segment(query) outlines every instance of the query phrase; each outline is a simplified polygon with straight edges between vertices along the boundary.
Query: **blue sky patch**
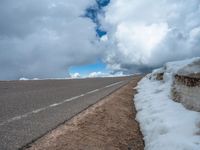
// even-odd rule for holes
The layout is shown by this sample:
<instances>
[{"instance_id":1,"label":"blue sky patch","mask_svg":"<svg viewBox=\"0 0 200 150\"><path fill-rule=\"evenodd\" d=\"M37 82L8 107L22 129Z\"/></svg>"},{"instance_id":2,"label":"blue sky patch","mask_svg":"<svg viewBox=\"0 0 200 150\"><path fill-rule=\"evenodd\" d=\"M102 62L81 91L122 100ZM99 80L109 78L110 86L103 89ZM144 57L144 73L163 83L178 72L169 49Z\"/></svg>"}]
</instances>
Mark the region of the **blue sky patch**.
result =
<instances>
[{"instance_id":1,"label":"blue sky patch","mask_svg":"<svg viewBox=\"0 0 200 150\"><path fill-rule=\"evenodd\" d=\"M84 16L90 18L96 25L96 32L98 37L102 37L102 36L107 34L107 32L101 28L101 25L98 19L98 15L102 15L104 14L103 7L107 6L110 2L110 0L96 0L96 4L87 8Z\"/></svg>"},{"instance_id":2,"label":"blue sky patch","mask_svg":"<svg viewBox=\"0 0 200 150\"><path fill-rule=\"evenodd\" d=\"M107 6L110 2L110 0L96 0L96 4L87 8L85 13L84 17L90 18L96 25L96 35L99 37L101 37L107 34L107 32L101 28L101 25L98 18L98 15L102 15L104 14L103 7ZM82 76L87 76L89 73L94 72L103 72L105 73L109 71L107 70L106 69L106 65L101 61L97 60L96 63L92 64L89 64L81 66L76 66L70 67L69 72L73 74L74 73L78 73Z\"/></svg>"},{"instance_id":3,"label":"blue sky patch","mask_svg":"<svg viewBox=\"0 0 200 150\"><path fill-rule=\"evenodd\" d=\"M107 69L106 71L106 66L103 62L99 61L96 62L96 63L84 65L82 66L77 66L71 67L69 68L69 72L73 74L76 73L78 73L82 76L87 76L89 73L94 72L98 72L100 71L105 73L109 71Z\"/></svg>"},{"instance_id":4,"label":"blue sky patch","mask_svg":"<svg viewBox=\"0 0 200 150\"><path fill-rule=\"evenodd\" d=\"M107 6L110 2L110 0L96 0L97 3L99 7L103 7Z\"/></svg>"},{"instance_id":5,"label":"blue sky patch","mask_svg":"<svg viewBox=\"0 0 200 150\"><path fill-rule=\"evenodd\" d=\"M96 28L96 32L99 37L101 37L107 34L107 32L98 28Z\"/></svg>"}]
</instances>

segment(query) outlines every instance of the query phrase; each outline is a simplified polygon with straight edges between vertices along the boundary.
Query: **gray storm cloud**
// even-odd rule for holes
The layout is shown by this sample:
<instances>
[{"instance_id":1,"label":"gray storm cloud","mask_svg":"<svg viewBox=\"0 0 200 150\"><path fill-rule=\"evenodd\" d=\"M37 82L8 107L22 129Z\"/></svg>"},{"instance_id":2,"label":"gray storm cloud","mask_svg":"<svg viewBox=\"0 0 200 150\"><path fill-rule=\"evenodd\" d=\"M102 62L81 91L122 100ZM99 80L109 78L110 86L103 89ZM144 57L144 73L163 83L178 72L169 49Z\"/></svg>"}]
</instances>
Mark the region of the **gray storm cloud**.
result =
<instances>
[{"instance_id":1,"label":"gray storm cloud","mask_svg":"<svg viewBox=\"0 0 200 150\"><path fill-rule=\"evenodd\" d=\"M107 46L111 50L104 58L110 69L117 70L115 71L122 70L125 72L131 72L139 70L144 71L152 68L161 66L164 63L168 61L182 59L191 57L200 56L200 4L200 0L161 0L157 1L153 0L113 0L107 8L105 18L101 20L104 27L108 32L108 39Z\"/></svg>"},{"instance_id":2,"label":"gray storm cloud","mask_svg":"<svg viewBox=\"0 0 200 150\"><path fill-rule=\"evenodd\" d=\"M0 0L0 80L5 79L19 79L20 77L35 78L44 78L67 77L69 67L93 62L98 59L102 59L107 64L108 68L114 72L132 73L136 71L146 71L159 66L168 61L182 59L196 56L200 56L200 0L161 0L157 1L153 0L111 0L110 4L104 8L105 15L99 16L101 28L107 31L107 35L99 39L96 35L95 29L96 25L91 19L83 17L87 8L95 3L95 0L7 0Z\"/></svg>"},{"instance_id":3,"label":"gray storm cloud","mask_svg":"<svg viewBox=\"0 0 200 150\"><path fill-rule=\"evenodd\" d=\"M0 28L0 79L17 79L21 77L35 78L33 77L43 78L66 77L68 73L67 70L69 66L87 63L95 60L100 54L100 50L99 48L95 30L95 24L90 19L82 17L85 12L85 9L95 2L92 0L43 0L22 0L18 1L14 0L0 0L0 21L1 19Z\"/></svg>"}]
</instances>

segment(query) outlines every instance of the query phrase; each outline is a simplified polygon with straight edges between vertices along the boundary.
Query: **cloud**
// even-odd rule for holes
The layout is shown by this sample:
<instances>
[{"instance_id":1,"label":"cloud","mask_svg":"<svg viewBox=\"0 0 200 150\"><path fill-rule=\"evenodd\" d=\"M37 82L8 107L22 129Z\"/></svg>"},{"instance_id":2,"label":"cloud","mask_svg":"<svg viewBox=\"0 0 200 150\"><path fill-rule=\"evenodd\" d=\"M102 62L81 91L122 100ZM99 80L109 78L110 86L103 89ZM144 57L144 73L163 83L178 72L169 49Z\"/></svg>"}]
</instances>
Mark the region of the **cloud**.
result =
<instances>
[{"instance_id":1,"label":"cloud","mask_svg":"<svg viewBox=\"0 0 200 150\"><path fill-rule=\"evenodd\" d=\"M109 73L107 73L99 71L100 72L92 72L87 76L85 76L91 78L100 77L115 77L126 76L123 72Z\"/></svg>"},{"instance_id":2,"label":"cloud","mask_svg":"<svg viewBox=\"0 0 200 150\"><path fill-rule=\"evenodd\" d=\"M0 79L18 79L21 77L35 78L33 77L44 78L65 77L69 75L67 70L69 66L74 65L72 66L89 63L96 60L102 52L99 44L98 37L96 37L95 27L96 25L88 18L82 17L85 13L85 9L94 3L94 0L51 0L22 0L18 1L12 0L0 0L0 20L2 20L0 24Z\"/></svg>"},{"instance_id":3,"label":"cloud","mask_svg":"<svg viewBox=\"0 0 200 150\"><path fill-rule=\"evenodd\" d=\"M71 76L69 77L74 78L80 78L82 76L78 73L74 73L69 75Z\"/></svg>"},{"instance_id":4,"label":"cloud","mask_svg":"<svg viewBox=\"0 0 200 150\"><path fill-rule=\"evenodd\" d=\"M149 0L116 0L111 2L106 9L105 18L101 19L103 26L107 31L108 40L105 41L105 46L111 50L105 54L104 61L108 64L108 68L115 70L113 71L133 72L138 70L141 71L146 71L149 69L160 66L167 61L182 59L196 56L200 56L200 48L199 44L200 38L200 0L194 0L189 1L179 0L161 0L157 1Z\"/></svg>"},{"instance_id":5,"label":"cloud","mask_svg":"<svg viewBox=\"0 0 200 150\"><path fill-rule=\"evenodd\" d=\"M18 79L21 77L32 79L33 78L62 78L69 77L68 68L72 66L77 66L86 64L101 60L107 64L107 67L112 74L119 72L126 74L140 71L144 72L160 66L167 61L182 59L200 55L200 48L199 44L200 38L200 0L194 0L187 1L181 0L161 0L157 1L149 0L96 0L41 0L22 0L18 1L14 0L0 0L0 7L0 79ZM88 14L84 11L90 8L92 11L95 5L95 10L92 15L96 14L96 18L88 18L83 16ZM97 35L103 36L100 39ZM93 19L97 19L96 23Z\"/></svg>"},{"instance_id":6,"label":"cloud","mask_svg":"<svg viewBox=\"0 0 200 150\"><path fill-rule=\"evenodd\" d=\"M100 72L91 72L88 76L89 78L100 77L105 77L110 75L111 74L107 74L99 71Z\"/></svg>"}]
</instances>

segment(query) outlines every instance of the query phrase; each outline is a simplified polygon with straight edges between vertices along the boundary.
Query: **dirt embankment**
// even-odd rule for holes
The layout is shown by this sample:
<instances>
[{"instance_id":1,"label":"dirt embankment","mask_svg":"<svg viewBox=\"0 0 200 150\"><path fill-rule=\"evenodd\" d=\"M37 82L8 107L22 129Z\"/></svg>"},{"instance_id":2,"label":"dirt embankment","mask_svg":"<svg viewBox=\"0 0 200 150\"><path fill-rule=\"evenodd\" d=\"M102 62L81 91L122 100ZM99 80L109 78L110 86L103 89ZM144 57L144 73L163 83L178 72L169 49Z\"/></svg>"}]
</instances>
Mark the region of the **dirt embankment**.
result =
<instances>
[{"instance_id":1,"label":"dirt embankment","mask_svg":"<svg viewBox=\"0 0 200 150\"><path fill-rule=\"evenodd\" d=\"M187 109L200 112L200 103L199 98L200 100L200 95L199 90L200 92L200 77L199 77L196 75L193 76L192 74L191 76L189 75L185 76L176 74L174 77L174 80L172 86L171 92L172 98L174 101L182 103Z\"/></svg>"},{"instance_id":2,"label":"dirt embankment","mask_svg":"<svg viewBox=\"0 0 200 150\"><path fill-rule=\"evenodd\" d=\"M140 79L140 77L135 77L130 83L99 102L70 120L56 129L52 131L31 145L26 149L31 150L80 150L117 150L117 149L124 150L143 150L144 148L143 138L139 128L138 124L135 120L136 111L133 104L133 96L134 94L133 87L135 87L137 83Z\"/></svg>"}]
</instances>

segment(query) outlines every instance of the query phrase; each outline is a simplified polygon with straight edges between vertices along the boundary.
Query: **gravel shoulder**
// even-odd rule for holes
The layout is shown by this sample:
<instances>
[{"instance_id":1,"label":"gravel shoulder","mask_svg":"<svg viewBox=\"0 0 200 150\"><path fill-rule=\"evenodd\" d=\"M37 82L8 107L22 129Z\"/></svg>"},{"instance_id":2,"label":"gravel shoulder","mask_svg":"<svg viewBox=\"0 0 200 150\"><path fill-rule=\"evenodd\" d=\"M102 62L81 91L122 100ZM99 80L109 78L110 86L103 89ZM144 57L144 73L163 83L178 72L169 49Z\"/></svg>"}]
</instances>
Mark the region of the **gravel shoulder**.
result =
<instances>
[{"instance_id":1,"label":"gravel shoulder","mask_svg":"<svg viewBox=\"0 0 200 150\"><path fill-rule=\"evenodd\" d=\"M58 127L33 143L25 148L31 150L61 150L65 149L76 150L95 150L102 149L109 150L116 149L137 150L144 150L144 144L142 135L140 131L138 123L135 119L136 113L133 102L134 91L133 89L137 84L141 77L137 76L125 86L108 96L86 110L79 114L74 117L62 125Z\"/></svg>"}]
</instances>

